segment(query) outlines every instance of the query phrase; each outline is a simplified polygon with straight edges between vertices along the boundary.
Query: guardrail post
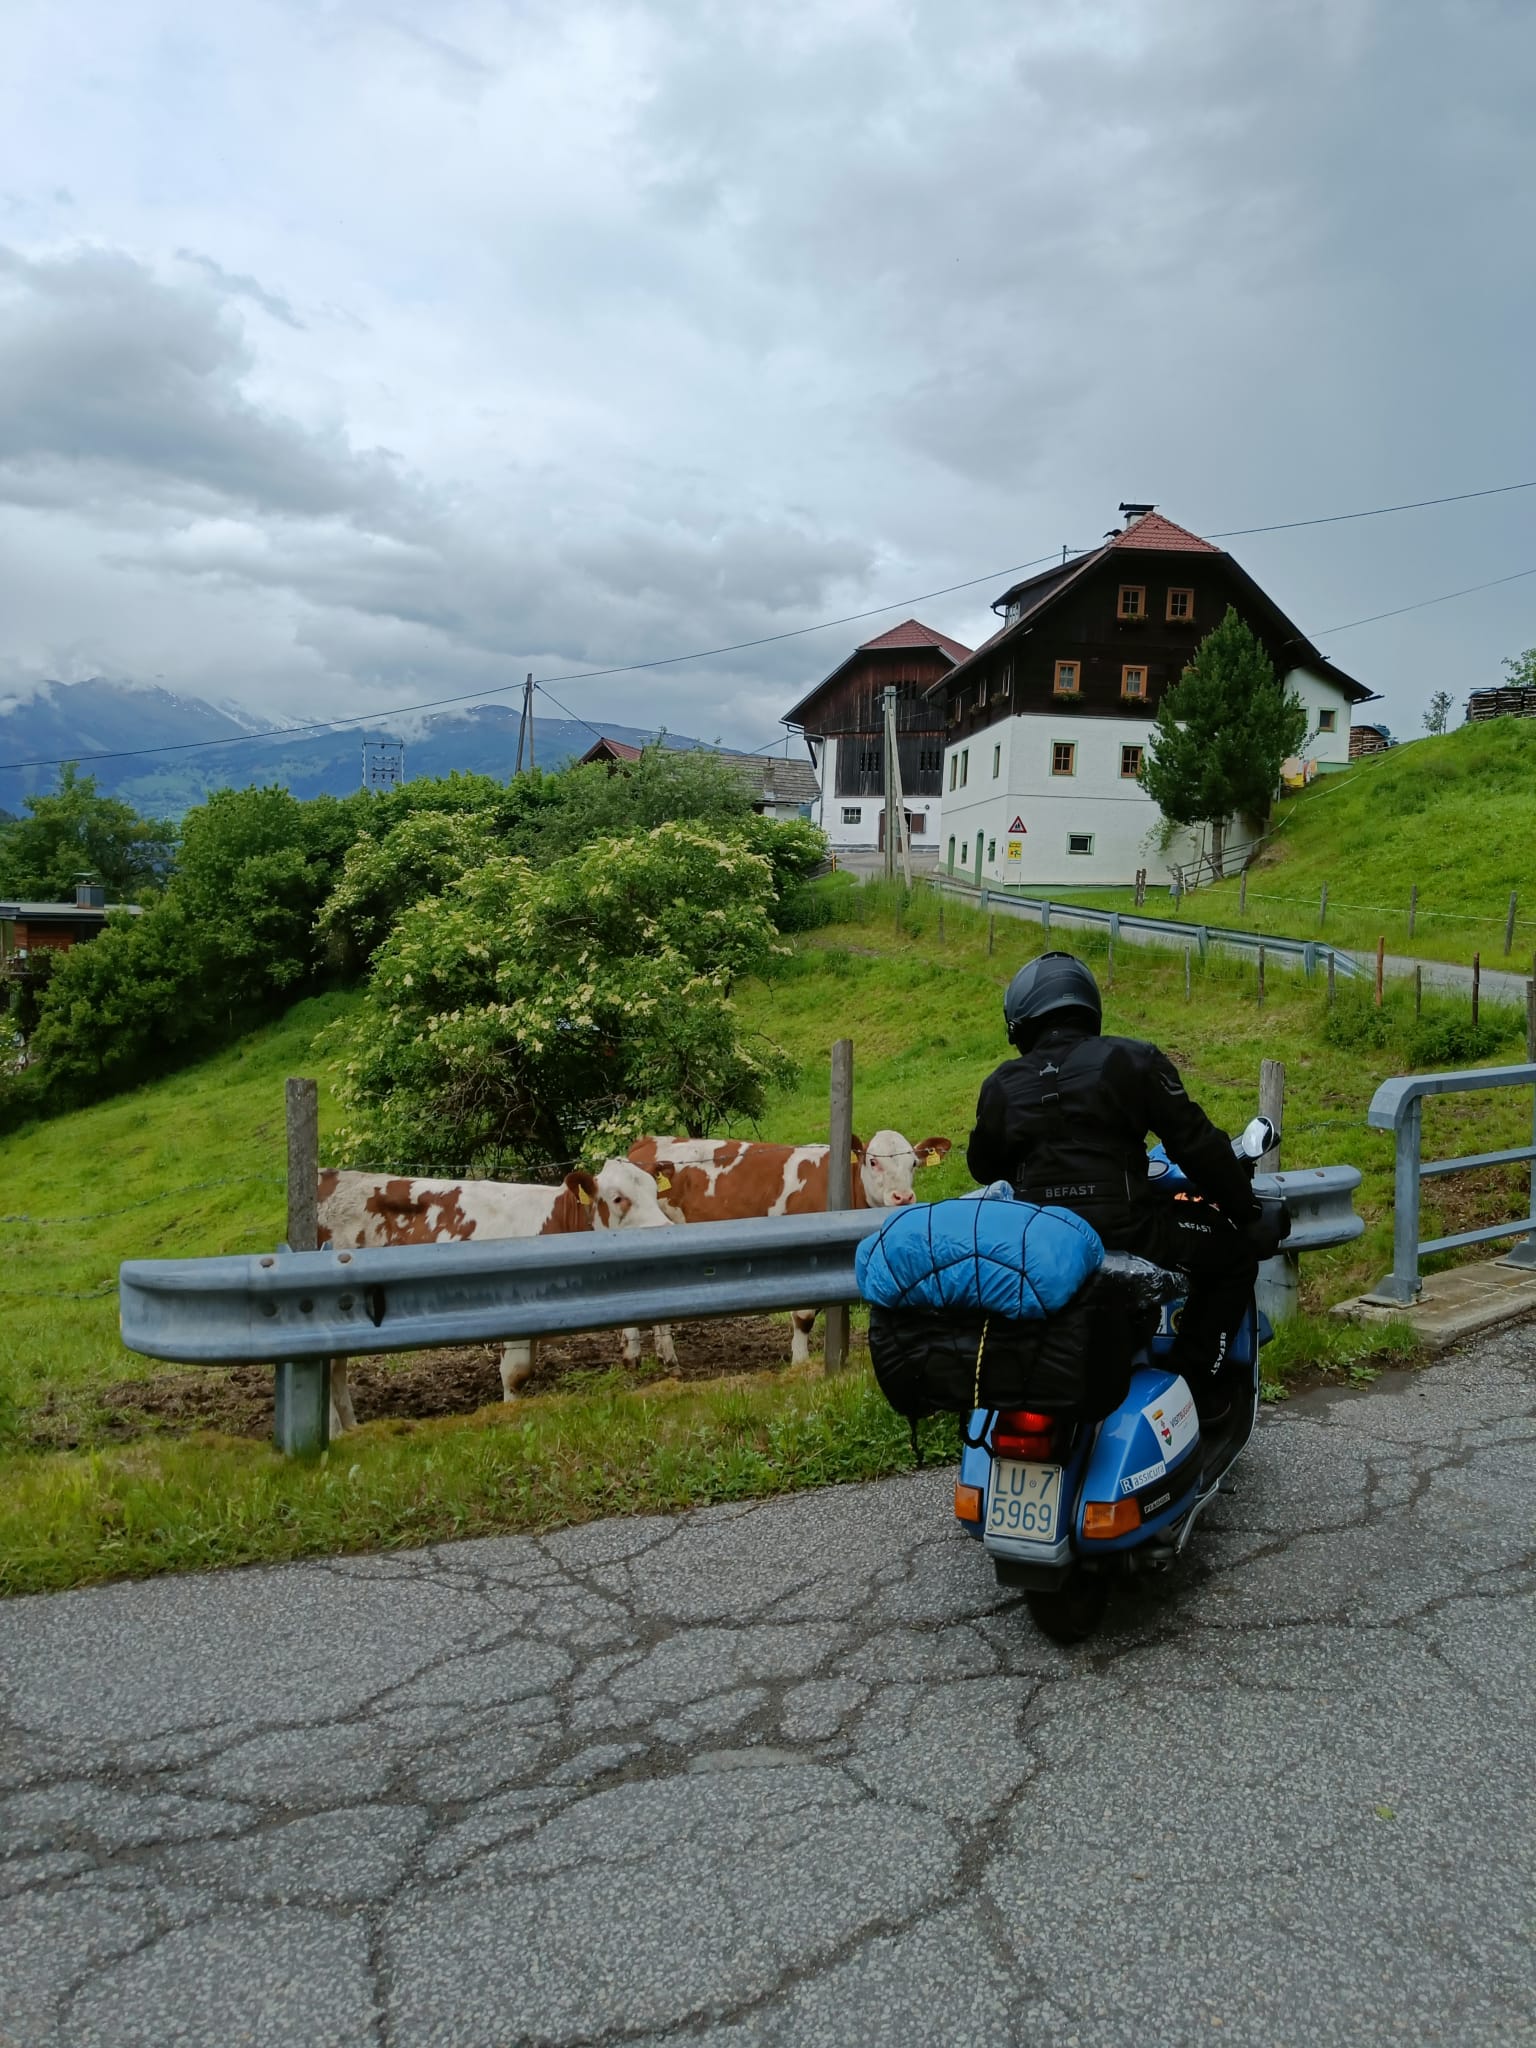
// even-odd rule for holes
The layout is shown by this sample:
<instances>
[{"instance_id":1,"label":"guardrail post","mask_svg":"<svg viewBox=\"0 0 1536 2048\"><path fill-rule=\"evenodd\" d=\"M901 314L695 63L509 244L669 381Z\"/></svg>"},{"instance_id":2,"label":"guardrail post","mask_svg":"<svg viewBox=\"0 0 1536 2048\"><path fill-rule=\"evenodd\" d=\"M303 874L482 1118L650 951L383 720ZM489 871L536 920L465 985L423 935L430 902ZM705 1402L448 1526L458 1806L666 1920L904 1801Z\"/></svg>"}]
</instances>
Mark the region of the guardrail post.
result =
<instances>
[{"instance_id":1,"label":"guardrail post","mask_svg":"<svg viewBox=\"0 0 1536 2048\"><path fill-rule=\"evenodd\" d=\"M834 1042L831 1052L829 1108L828 1207L830 1211L847 1211L852 1204L853 1042L844 1037ZM847 1362L849 1339L849 1307L839 1303L825 1310L824 1370L828 1375L842 1370Z\"/></svg>"},{"instance_id":2,"label":"guardrail post","mask_svg":"<svg viewBox=\"0 0 1536 2048\"><path fill-rule=\"evenodd\" d=\"M1519 1269L1536 1269L1536 1158L1532 1159L1530 1170L1530 1212L1533 1228L1531 1233L1518 1240L1500 1263ZM1536 1038L1536 979L1527 986L1527 1027L1528 1047ZM1532 1145L1536 1148L1536 1090L1533 1091Z\"/></svg>"},{"instance_id":3,"label":"guardrail post","mask_svg":"<svg viewBox=\"0 0 1536 2048\"><path fill-rule=\"evenodd\" d=\"M1208 927L1203 924L1198 926L1196 934L1199 954L1203 965L1206 961L1208 956L1209 940Z\"/></svg>"},{"instance_id":4,"label":"guardrail post","mask_svg":"<svg viewBox=\"0 0 1536 2048\"><path fill-rule=\"evenodd\" d=\"M1051 911L1052 907L1049 899L1043 899L1040 904L1041 920L1041 928L1043 933L1049 933L1051 926Z\"/></svg>"},{"instance_id":5,"label":"guardrail post","mask_svg":"<svg viewBox=\"0 0 1536 2048\"><path fill-rule=\"evenodd\" d=\"M285 1115L287 1146L287 1240L281 1251L314 1251L318 1245L318 1089L315 1079L288 1078L285 1087ZM286 1455L314 1455L325 1451L329 1441L330 1391L330 1361L320 1359L278 1362L275 1369L274 1441Z\"/></svg>"},{"instance_id":6,"label":"guardrail post","mask_svg":"<svg viewBox=\"0 0 1536 2048\"><path fill-rule=\"evenodd\" d=\"M1415 1095L1403 1104L1395 1127L1394 1222L1394 1260L1392 1273L1379 1282L1366 1299L1410 1306L1422 1291L1419 1273L1420 1174L1422 1131L1422 1099Z\"/></svg>"}]
</instances>

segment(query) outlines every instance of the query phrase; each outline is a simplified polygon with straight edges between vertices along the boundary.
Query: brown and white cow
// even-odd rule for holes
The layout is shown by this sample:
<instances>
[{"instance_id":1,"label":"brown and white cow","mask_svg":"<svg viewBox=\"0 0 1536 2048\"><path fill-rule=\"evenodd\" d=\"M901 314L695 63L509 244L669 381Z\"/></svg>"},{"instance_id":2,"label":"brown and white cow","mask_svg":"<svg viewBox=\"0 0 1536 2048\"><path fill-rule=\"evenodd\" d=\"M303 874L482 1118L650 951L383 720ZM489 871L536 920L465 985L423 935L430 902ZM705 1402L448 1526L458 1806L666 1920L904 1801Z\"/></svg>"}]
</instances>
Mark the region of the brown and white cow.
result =
<instances>
[{"instance_id":1,"label":"brown and white cow","mask_svg":"<svg viewBox=\"0 0 1536 2048\"><path fill-rule=\"evenodd\" d=\"M655 1180L628 1160L609 1159L595 1174L577 1169L555 1187L497 1182L417 1179L329 1169L321 1173L318 1188L319 1244L344 1248L517 1238L608 1229L663 1227L672 1220L661 1209ZM505 1399L511 1401L534 1368L534 1340L513 1340L502 1345L500 1368ZM344 1359L332 1366L332 1433L356 1426ZM670 1331L659 1325L654 1332L656 1355L664 1364L676 1363ZM628 1363L639 1360L643 1348L638 1327L623 1333L623 1356Z\"/></svg>"},{"instance_id":2,"label":"brown and white cow","mask_svg":"<svg viewBox=\"0 0 1536 2048\"><path fill-rule=\"evenodd\" d=\"M673 1221L712 1222L825 1211L828 1205L828 1144L792 1146L755 1141L722 1141L649 1137L630 1149L629 1159L656 1177L663 1212ZM915 1146L897 1131L881 1130L866 1144L853 1139L852 1205L855 1209L897 1207L915 1201L914 1178L918 1166L938 1164L951 1149L949 1138L931 1136ZM792 1359L800 1364L809 1358L809 1339L816 1311L793 1312Z\"/></svg>"}]
</instances>

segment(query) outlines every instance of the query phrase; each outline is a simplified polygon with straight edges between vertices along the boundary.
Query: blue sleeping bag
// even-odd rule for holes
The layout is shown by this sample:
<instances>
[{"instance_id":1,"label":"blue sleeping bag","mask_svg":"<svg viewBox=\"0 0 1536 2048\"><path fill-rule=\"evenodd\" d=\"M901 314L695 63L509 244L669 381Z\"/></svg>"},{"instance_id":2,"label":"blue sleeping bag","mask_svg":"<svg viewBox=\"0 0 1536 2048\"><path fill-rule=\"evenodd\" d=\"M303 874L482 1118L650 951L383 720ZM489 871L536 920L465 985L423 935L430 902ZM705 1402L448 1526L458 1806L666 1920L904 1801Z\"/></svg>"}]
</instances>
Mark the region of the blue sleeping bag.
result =
<instances>
[{"instance_id":1,"label":"blue sleeping bag","mask_svg":"<svg viewBox=\"0 0 1536 2048\"><path fill-rule=\"evenodd\" d=\"M979 1195L901 1207L890 1214L877 1233L861 1242L856 1253L856 1279L863 1299L880 1307L986 1313L1034 1321L1060 1312L1097 1270L1104 1259L1104 1245L1091 1225L1070 1211L1016 1200L1006 1183L996 1183Z\"/></svg>"}]
</instances>

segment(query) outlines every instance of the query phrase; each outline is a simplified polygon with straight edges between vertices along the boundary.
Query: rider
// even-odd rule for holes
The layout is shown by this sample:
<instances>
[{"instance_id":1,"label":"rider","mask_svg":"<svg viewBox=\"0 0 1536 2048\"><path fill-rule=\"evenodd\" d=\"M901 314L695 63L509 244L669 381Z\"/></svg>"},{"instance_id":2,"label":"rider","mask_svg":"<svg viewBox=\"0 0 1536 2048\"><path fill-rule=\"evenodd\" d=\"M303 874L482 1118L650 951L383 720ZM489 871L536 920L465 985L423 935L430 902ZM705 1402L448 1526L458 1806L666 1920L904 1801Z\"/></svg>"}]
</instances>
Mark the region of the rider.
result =
<instances>
[{"instance_id":1,"label":"rider","mask_svg":"<svg viewBox=\"0 0 1536 2048\"><path fill-rule=\"evenodd\" d=\"M1188 1094L1166 1054L1147 1042L1101 1035L1103 1002L1091 970L1073 955L1049 951L1019 970L1004 995L1007 1037L1021 1055L997 1068L983 1084L966 1158L971 1175L981 1184L1004 1178L1025 1200L1070 1208L1092 1224L1108 1249L1134 1253L1188 1274L1190 1283L1169 1362L1189 1383L1205 1426L1218 1422L1232 1402L1222 1369L1249 1303L1260 1261L1244 1230L1260 1213L1247 1172L1226 1139ZM1149 1185L1146 1134L1151 1129L1195 1188L1156 1198Z\"/></svg>"}]
</instances>

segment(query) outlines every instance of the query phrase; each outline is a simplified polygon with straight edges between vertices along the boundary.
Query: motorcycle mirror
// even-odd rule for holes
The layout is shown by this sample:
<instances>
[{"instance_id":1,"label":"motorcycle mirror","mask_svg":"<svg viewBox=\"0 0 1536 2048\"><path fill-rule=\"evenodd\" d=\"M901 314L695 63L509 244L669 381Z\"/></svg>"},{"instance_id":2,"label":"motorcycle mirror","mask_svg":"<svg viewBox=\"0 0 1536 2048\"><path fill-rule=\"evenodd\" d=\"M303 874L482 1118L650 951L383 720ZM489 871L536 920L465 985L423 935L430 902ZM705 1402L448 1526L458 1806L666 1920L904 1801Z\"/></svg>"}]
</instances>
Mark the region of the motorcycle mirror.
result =
<instances>
[{"instance_id":1,"label":"motorcycle mirror","mask_svg":"<svg viewBox=\"0 0 1536 2048\"><path fill-rule=\"evenodd\" d=\"M1278 1143L1280 1134L1278 1128L1270 1118L1262 1115L1254 1117L1243 1131L1234 1148L1239 1156L1251 1160L1257 1160Z\"/></svg>"}]
</instances>

